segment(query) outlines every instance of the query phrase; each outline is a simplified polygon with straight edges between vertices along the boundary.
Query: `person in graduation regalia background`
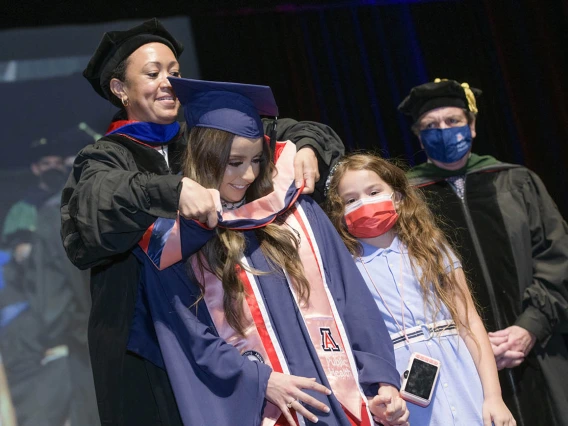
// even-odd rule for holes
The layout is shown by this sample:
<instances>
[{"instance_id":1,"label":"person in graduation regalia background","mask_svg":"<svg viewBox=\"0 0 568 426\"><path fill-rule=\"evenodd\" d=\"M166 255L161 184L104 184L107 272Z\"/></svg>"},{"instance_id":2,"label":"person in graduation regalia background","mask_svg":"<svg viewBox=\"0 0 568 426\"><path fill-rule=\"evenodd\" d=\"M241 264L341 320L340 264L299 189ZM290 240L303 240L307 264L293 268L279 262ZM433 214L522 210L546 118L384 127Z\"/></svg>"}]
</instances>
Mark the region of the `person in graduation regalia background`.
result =
<instances>
[{"instance_id":1,"label":"person in graduation regalia background","mask_svg":"<svg viewBox=\"0 0 568 426\"><path fill-rule=\"evenodd\" d=\"M78 154L61 199L61 237L67 254L73 264L82 269L91 268L91 286L92 304L89 322L89 346L101 423L117 425L181 425L180 420L168 377L163 370L127 350L127 342L136 299L140 269L132 250L148 228L158 217L175 218L178 214L214 226L217 221L215 204L209 191L194 181L180 175L182 154L185 150L184 126L176 121L180 105L167 77L180 75L178 59L184 48L155 18L126 31L106 32L83 74L97 93L120 108L105 136ZM277 138L292 140L297 150L294 161L296 182L298 187L304 184L304 192L320 193L331 163L343 153L343 145L334 131L323 124L282 119L278 121ZM273 121L263 122L266 129ZM319 175L324 179L316 185Z\"/></svg>"},{"instance_id":2,"label":"person in graduation regalia background","mask_svg":"<svg viewBox=\"0 0 568 426\"><path fill-rule=\"evenodd\" d=\"M216 230L205 230L193 221L158 219L141 243L137 254L144 265L141 286L129 342L130 349L167 370L184 424L296 425L295 415L307 424L344 425L372 425L368 409L386 425L407 424L408 412L398 393L399 379L388 334L379 313L349 253L324 213L313 200L301 196L293 181L292 169L293 147L289 142L276 144L277 170L274 174L269 145L264 138L259 114L276 116L277 110L270 87L169 78L183 106L189 132L184 174L208 188L218 189L224 213ZM289 374L312 378L333 390L332 394L291 391L274 395L281 380L289 380ZM306 410L305 403L322 410L316 416ZM223 345L214 339L217 334L233 346ZM196 325L198 319L210 327Z\"/></svg>"},{"instance_id":3,"label":"person in graduation regalia background","mask_svg":"<svg viewBox=\"0 0 568 426\"><path fill-rule=\"evenodd\" d=\"M415 132L428 157L428 162L410 170L408 176L412 184L421 188L432 211L441 219L441 227L452 241L461 256L488 331L500 375L503 398L519 425L568 425L568 349L566 344L568 331L568 227L539 177L523 166L501 162L490 156L482 156L472 153L472 142L476 135L477 101L482 91L453 80L436 80L413 88L399 107L400 111L411 116Z\"/></svg>"},{"instance_id":4,"label":"person in graduation regalia background","mask_svg":"<svg viewBox=\"0 0 568 426\"><path fill-rule=\"evenodd\" d=\"M52 359L61 351L66 354L66 375L70 384L70 392L68 405L70 425L94 426L99 424L93 380L87 345L87 326L90 307L89 282L89 273L76 268L67 257L59 237L61 220L60 207L62 184L58 192L51 196L37 212L37 228L32 241L33 247L24 277L32 294L31 309L36 317L40 318L42 327L41 336L47 347L52 348L46 355ZM57 133L53 138L59 147L60 153L68 173L78 151L87 145L94 143L93 130L83 121ZM58 380L62 382L65 378L60 374Z\"/></svg>"},{"instance_id":5,"label":"person in graduation regalia background","mask_svg":"<svg viewBox=\"0 0 568 426\"><path fill-rule=\"evenodd\" d=\"M0 350L18 425L62 425L69 416L71 387L67 356L67 345L56 335L61 329L51 330L50 325L45 319L50 313L47 301L51 294L51 285L43 288L32 271L38 251L37 243L38 232L42 232L43 212L52 197L57 195L66 179L61 147L54 138L43 138L33 141L30 148L31 170L38 180L20 200L10 208L3 226L3 244L10 250L10 260L1 267L3 285L0 294Z\"/></svg>"}]
</instances>

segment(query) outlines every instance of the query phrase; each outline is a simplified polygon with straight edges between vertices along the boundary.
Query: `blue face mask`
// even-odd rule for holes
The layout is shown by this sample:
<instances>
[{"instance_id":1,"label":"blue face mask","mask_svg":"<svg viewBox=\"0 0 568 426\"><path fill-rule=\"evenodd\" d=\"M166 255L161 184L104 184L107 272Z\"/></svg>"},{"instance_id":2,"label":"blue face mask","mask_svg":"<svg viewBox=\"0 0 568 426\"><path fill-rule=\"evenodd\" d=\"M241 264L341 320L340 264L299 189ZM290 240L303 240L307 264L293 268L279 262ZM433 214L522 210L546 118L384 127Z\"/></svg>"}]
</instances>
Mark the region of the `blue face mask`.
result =
<instances>
[{"instance_id":1,"label":"blue face mask","mask_svg":"<svg viewBox=\"0 0 568 426\"><path fill-rule=\"evenodd\" d=\"M470 151L472 144L472 136L470 127L468 125L464 126L441 129L436 128L432 129L425 129L420 132L421 141L428 157L434 160L444 163L453 163L460 160Z\"/></svg>"}]
</instances>

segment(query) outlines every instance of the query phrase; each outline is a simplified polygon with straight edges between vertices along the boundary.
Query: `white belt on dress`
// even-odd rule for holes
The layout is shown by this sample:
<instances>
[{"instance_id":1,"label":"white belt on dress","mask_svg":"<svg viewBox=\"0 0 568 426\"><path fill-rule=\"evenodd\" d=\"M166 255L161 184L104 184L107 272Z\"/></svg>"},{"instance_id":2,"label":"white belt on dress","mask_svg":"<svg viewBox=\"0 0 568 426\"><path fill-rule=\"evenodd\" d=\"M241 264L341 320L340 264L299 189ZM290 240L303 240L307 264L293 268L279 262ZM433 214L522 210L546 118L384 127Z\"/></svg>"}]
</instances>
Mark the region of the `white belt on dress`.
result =
<instances>
[{"instance_id":1,"label":"white belt on dress","mask_svg":"<svg viewBox=\"0 0 568 426\"><path fill-rule=\"evenodd\" d=\"M406 329L406 335L406 339L402 331L390 336L395 350L402 347L407 343L407 337L409 343L420 342L420 341L429 340L434 337L439 337L451 335L457 335L458 333L454 320L443 320L428 324L424 324Z\"/></svg>"}]
</instances>

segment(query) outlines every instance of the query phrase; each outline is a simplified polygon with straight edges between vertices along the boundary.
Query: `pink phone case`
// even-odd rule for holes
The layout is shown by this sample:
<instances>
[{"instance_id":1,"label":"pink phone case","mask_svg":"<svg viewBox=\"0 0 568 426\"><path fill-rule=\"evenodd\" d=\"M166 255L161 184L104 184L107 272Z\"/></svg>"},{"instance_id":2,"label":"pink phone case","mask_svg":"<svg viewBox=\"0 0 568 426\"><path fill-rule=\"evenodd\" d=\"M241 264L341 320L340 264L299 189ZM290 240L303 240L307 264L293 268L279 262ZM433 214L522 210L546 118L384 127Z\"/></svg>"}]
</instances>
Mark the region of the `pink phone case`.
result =
<instances>
[{"instance_id":1,"label":"pink phone case","mask_svg":"<svg viewBox=\"0 0 568 426\"><path fill-rule=\"evenodd\" d=\"M400 394L405 401L413 403L422 407L426 407L430 404L433 392L435 388L437 381L441 365L440 361L426 356L419 353L414 352L411 356L406 370L402 378L403 379ZM430 387L427 398L424 398L425 395L420 396L406 391L407 383L413 372L411 369L416 369L413 362L416 359L432 366L436 367L435 375L432 381L431 389Z\"/></svg>"}]
</instances>

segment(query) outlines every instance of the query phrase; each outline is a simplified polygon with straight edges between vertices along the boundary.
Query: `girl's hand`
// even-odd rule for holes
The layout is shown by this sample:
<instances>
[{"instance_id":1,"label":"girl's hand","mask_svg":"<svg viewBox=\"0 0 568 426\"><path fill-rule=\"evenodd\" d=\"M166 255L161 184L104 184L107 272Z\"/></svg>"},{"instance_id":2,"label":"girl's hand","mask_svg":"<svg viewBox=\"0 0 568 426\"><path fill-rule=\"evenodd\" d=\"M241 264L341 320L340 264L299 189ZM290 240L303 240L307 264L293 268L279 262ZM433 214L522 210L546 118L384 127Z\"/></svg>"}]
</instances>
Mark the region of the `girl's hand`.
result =
<instances>
[{"instance_id":1,"label":"girl's hand","mask_svg":"<svg viewBox=\"0 0 568 426\"><path fill-rule=\"evenodd\" d=\"M511 413L500 396L499 397L487 398L484 400L482 412L483 412L483 416L484 426L492 426L492 421L494 426L516 426L516 422Z\"/></svg>"},{"instance_id":2,"label":"girl's hand","mask_svg":"<svg viewBox=\"0 0 568 426\"><path fill-rule=\"evenodd\" d=\"M314 423L318 421L318 418L301 404L300 401L320 411L327 413L331 410L323 403L302 391L302 389L309 389L329 396L332 392L324 386L316 382L316 378L308 378L285 374L276 372L272 372L269 378L265 398L279 408L286 419L291 426L297 426L290 410L295 410L301 415Z\"/></svg>"},{"instance_id":3,"label":"girl's hand","mask_svg":"<svg viewBox=\"0 0 568 426\"><path fill-rule=\"evenodd\" d=\"M374 398L369 401L369 408L373 416L375 421L390 426L399 425L408 426L409 411L406 406L406 402L401 398L399 392L394 386L385 383L380 385L378 393Z\"/></svg>"}]
</instances>

